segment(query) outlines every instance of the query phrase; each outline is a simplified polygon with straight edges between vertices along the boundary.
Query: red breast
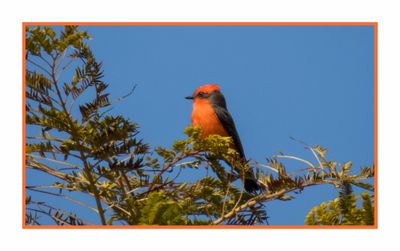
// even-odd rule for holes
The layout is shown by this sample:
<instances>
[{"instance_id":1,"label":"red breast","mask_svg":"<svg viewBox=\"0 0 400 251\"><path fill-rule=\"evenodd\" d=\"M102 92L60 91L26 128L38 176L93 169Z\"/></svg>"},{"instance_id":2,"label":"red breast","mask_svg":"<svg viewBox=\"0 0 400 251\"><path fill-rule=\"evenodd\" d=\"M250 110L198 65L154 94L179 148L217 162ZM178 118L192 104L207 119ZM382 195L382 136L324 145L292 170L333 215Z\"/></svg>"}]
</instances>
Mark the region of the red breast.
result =
<instances>
[{"instance_id":1,"label":"red breast","mask_svg":"<svg viewBox=\"0 0 400 251\"><path fill-rule=\"evenodd\" d=\"M207 137L209 135L216 134L222 136L230 136L224 128L220 122L212 107L209 103L207 99L195 99L193 103L192 122L193 127L199 126L202 130L200 137L203 138Z\"/></svg>"}]
</instances>

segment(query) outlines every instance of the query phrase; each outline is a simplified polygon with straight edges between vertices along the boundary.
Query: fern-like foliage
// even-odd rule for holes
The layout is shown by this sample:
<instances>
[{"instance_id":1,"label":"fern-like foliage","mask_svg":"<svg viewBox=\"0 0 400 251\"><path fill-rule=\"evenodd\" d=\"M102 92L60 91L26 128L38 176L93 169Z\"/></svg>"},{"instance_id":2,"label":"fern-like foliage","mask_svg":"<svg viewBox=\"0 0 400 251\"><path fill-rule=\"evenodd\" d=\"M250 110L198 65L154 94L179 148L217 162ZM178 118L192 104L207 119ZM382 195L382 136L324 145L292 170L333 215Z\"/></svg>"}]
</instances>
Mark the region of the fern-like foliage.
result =
<instances>
[{"instance_id":1,"label":"fern-like foliage","mask_svg":"<svg viewBox=\"0 0 400 251\"><path fill-rule=\"evenodd\" d=\"M339 197L331 201L322 203L318 206L312 208L306 217L305 222L308 225L374 225L374 212L373 195L363 192L359 197L353 194L349 184L345 184L340 190ZM357 207L357 200L361 200L362 202L361 207Z\"/></svg>"},{"instance_id":2,"label":"fern-like foliage","mask_svg":"<svg viewBox=\"0 0 400 251\"><path fill-rule=\"evenodd\" d=\"M141 179L135 179L146 175L142 172L144 154L148 152L148 146L136 138L138 125L120 116L111 116L106 114L104 108L110 105L107 90L108 84L104 83L103 78L102 64L97 61L86 42L91 37L85 32L80 32L76 26L66 26L58 35L51 27L26 27L26 96L27 100L26 113L26 120L28 131L26 150L26 167L53 175L58 179L48 186L63 191L61 195L66 197L64 191L77 191L94 196L96 208L89 207L99 213L101 224L107 224L105 207L110 206L115 209L116 215L124 210L112 201L119 201L123 204L131 203L128 194L131 190L141 185ZM80 224L80 221L66 220L60 210L50 217L63 218L65 224ZM66 73L69 68L74 68L74 75L69 79ZM40 133L36 135L29 133L37 130L34 128L40 128ZM80 113L81 117L73 116L76 111ZM91 101L82 101L91 96L93 97ZM79 98L85 93L85 99ZM107 180L111 185L105 185ZM27 191L33 191L30 187Z\"/></svg>"}]
</instances>

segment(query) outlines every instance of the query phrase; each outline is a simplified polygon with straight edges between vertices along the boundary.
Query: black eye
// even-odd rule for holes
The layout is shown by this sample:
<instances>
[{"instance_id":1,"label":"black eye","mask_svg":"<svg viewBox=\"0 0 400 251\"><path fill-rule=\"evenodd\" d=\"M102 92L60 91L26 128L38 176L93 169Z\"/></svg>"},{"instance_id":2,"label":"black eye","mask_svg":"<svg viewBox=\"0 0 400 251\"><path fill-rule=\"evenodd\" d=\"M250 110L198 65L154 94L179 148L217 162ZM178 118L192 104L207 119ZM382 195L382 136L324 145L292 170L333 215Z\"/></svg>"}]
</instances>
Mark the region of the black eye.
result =
<instances>
[{"instance_id":1,"label":"black eye","mask_svg":"<svg viewBox=\"0 0 400 251\"><path fill-rule=\"evenodd\" d=\"M200 97L205 97L206 93L204 92L200 92L196 95Z\"/></svg>"}]
</instances>

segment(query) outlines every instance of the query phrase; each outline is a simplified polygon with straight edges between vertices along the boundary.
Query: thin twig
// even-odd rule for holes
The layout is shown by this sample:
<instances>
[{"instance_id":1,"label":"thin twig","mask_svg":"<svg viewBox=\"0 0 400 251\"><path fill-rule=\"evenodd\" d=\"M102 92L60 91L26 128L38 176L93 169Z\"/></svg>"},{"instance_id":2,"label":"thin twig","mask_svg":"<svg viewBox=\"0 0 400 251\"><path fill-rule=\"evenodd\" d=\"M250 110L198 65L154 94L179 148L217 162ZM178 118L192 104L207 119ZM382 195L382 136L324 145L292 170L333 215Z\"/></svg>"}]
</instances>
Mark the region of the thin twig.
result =
<instances>
[{"instance_id":1,"label":"thin twig","mask_svg":"<svg viewBox=\"0 0 400 251\"><path fill-rule=\"evenodd\" d=\"M40 213L45 215L49 217L55 221L56 223L60 223L66 225L72 225L70 224L69 223L62 220L58 218L57 218L49 213L49 212L39 209L31 208L26 208L27 210L32 211L36 213ZM56 210L59 211L61 210ZM42 204L41 206L43 206Z\"/></svg>"},{"instance_id":2,"label":"thin twig","mask_svg":"<svg viewBox=\"0 0 400 251\"><path fill-rule=\"evenodd\" d=\"M153 191L156 184L155 185L154 181L159 179L163 173L170 169L172 167L178 162L186 158L190 157L199 153L200 152L202 152L199 150L197 151L193 151L192 153L185 155L181 155L176 157L167 165L163 167L163 169L153 177L153 181L148 190L146 193L148 194Z\"/></svg>"},{"instance_id":3,"label":"thin twig","mask_svg":"<svg viewBox=\"0 0 400 251\"><path fill-rule=\"evenodd\" d=\"M69 182L72 180L78 179L76 177L71 175L60 172L48 166L33 159L31 159L26 165L27 167L31 167L33 169L42 171L48 174L58 178L66 181Z\"/></svg>"},{"instance_id":4,"label":"thin twig","mask_svg":"<svg viewBox=\"0 0 400 251\"><path fill-rule=\"evenodd\" d=\"M121 101L122 100L128 97L133 94L133 93L135 90L137 86L137 84L134 84L130 92L123 96L110 101L109 103L110 105Z\"/></svg>"},{"instance_id":5,"label":"thin twig","mask_svg":"<svg viewBox=\"0 0 400 251\"><path fill-rule=\"evenodd\" d=\"M238 200L233 208L233 209L237 208L237 207L239 204L243 196L244 192L245 176L244 170L243 169L242 179L242 183L241 192Z\"/></svg>"},{"instance_id":6,"label":"thin twig","mask_svg":"<svg viewBox=\"0 0 400 251\"><path fill-rule=\"evenodd\" d=\"M311 171L311 170L315 172L315 168L311 168L307 167L308 168L301 168L288 174L286 174L290 177L298 173L305 171Z\"/></svg>"},{"instance_id":7,"label":"thin twig","mask_svg":"<svg viewBox=\"0 0 400 251\"><path fill-rule=\"evenodd\" d=\"M227 186L226 192L224 198L222 208L221 217L224 215L225 211L226 202L230 187L230 179L229 182Z\"/></svg>"},{"instance_id":8,"label":"thin twig","mask_svg":"<svg viewBox=\"0 0 400 251\"><path fill-rule=\"evenodd\" d=\"M46 69L40 65L29 59L26 59L26 61L37 67L43 71L48 74L49 77L51 77L51 73Z\"/></svg>"},{"instance_id":9,"label":"thin twig","mask_svg":"<svg viewBox=\"0 0 400 251\"><path fill-rule=\"evenodd\" d=\"M313 147L303 141L297 139L293 137L291 137L289 138L305 146L305 148L310 150L313 154L317 161L318 161L320 168L323 168L322 164L319 159L315 153L315 150L314 152Z\"/></svg>"},{"instance_id":10,"label":"thin twig","mask_svg":"<svg viewBox=\"0 0 400 251\"><path fill-rule=\"evenodd\" d=\"M61 210L49 205L42 202L31 201L30 204L34 204L38 206L41 209L40 207L47 207L47 208L57 212L60 212L64 214L74 218L81 221L83 224L88 225L94 225L94 224L86 220L81 219L70 213L65 211ZM38 209L28 208L26 209L28 210L35 211L41 213L42 213L50 217L49 212L45 211L39 211ZM66 223L69 225L71 224Z\"/></svg>"},{"instance_id":11,"label":"thin twig","mask_svg":"<svg viewBox=\"0 0 400 251\"><path fill-rule=\"evenodd\" d=\"M130 217L132 216L131 213L120 207L116 204L114 203L111 204L103 210L106 210L116 208L119 210L120 210Z\"/></svg>"},{"instance_id":12,"label":"thin twig","mask_svg":"<svg viewBox=\"0 0 400 251\"><path fill-rule=\"evenodd\" d=\"M98 212L98 210L97 209L86 204L82 202L76 200L64 195L51 192L39 190L39 189L32 188L26 187L28 190L41 193L52 195L58 197L60 197L75 203L79 205L83 206L96 212L97 214Z\"/></svg>"},{"instance_id":13,"label":"thin twig","mask_svg":"<svg viewBox=\"0 0 400 251\"><path fill-rule=\"evenodd\" d=\"M62 57L60 58L59 63L56 67L55 70L57 72L59 68L62 64L63 63L68 51L69 47L67 47L64 51ZM61 70L60 73L61 75Z\"/></svg>"},{"instance_id":14,"label":"thin twig","mask_svg":"<svg viewBox=\"0 0 400 251\"><path fill-rule=\"evenodd\" d=\"M297 157L289 155L274 155L271 157L276 158L284 158L297 160L306 164L312 168L315 169L315 166L310 162L304 159Z\"/></svg>"},{"instance_id":15,"label":"thin twig","mask_svg":"<svg viewBox=\"0 0 400 251\"><path fill-rule=\"evenodd\" d=\"M27 154L25 155L30 157L42 159L56 163L64 165L67 165L75 168L76 169L80 169L80 170L83 168L77 165L66 162L53 159L44 157L37 155L27 153Z\"/></svg>"},{"instance_id":16,"label":"thin twig","mask_svg":"<svg viewBox=\"0 0 400 251\"><path fill-rule=\"evenodd\" d=\"M37 57L41 59L51 68L52 66L52 64L48 61L41 55L40 55Z\"/></svg>"},{"instance_id":17,"label":"thin twig","mask_svg":"<svg viewBox=\"0 0 400 251\"><path fill-rule=\"evenodd\" d=\"M273 167L268 165L262 164L256 161L254 161L256 165L264 167L273 171L277 173L278 173L278 170L274 168Z\"/></svg>"},{"instance_id":18,"label":"thin twig","mask_svg":"<svg viewBox=\"0 0 400 251\"><path fill-rule=\"evenodd\" d=\"M319 158L315 152L312 147L309 148L310 150L311 151L318 162L319 164L319 166L322 170L323 166L321 162L320 162Z\"/></svg>"},{"instance_id":19,"label":"thin twig","mask_svg":"<svg viewBox=\"0 0 400 251\"><path fill-rule=\"evenodd\" d=\"M72 188L66 187L62 187L55 185L29 185L31 186L26 186L27 189L64 189L70 191L77 191L77 190Z\"/></svg>"}]
</instances>

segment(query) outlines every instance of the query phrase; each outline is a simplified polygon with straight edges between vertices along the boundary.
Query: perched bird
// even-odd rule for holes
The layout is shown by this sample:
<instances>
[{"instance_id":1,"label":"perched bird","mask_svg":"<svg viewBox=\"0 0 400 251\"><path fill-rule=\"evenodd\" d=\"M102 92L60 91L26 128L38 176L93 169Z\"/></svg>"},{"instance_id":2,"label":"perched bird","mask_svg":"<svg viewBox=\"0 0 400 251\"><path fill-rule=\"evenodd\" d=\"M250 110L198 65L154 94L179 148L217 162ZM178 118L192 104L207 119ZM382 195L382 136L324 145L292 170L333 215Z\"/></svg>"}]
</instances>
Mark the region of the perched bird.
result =
<instances>
[{"instance_id":1,"label":"perched bird","mask_svg":"<svg viewBox=\"0 0 400 251\"><path fill-rule=\"evenodd\" d=\"M239 154L244 163L246 160L243 148L232 117L227 108L225 99L218 85L212 84L206 84L195 90L192 96L184 97L187 99L193 99L192 124L193 127L201 127L200 139L214 134L226 137L231 137L233 141L233 147ZM260 188L255 179L253 171L249 170L245 175L244 186L247 192L252 192Z\"/></svg>"}]
</instances>

